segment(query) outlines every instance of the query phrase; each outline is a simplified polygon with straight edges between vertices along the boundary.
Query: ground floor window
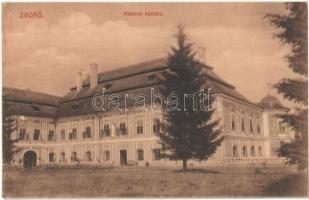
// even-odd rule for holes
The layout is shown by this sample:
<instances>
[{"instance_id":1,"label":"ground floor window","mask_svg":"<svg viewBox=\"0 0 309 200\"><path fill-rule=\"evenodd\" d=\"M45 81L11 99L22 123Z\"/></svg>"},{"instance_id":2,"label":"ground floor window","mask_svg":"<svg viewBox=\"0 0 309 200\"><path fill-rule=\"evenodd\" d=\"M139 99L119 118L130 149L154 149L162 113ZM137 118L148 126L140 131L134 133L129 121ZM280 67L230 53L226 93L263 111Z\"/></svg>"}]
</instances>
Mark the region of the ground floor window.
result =
<instances>
[{"instance_id":1,"label":"ground floor window","mask_svg":"<svg viewBox=\"0 0 309 200\"><path fill-rule=\"evenodd\" d=\"M55 160L55 155L52 151L50 154L49 152L49 162L54 162Z\"/></svg>"},{"instance_id":2,"label":"ground floor window","mask_svg":"<svg viewBox=\"0 0 309 200\"><path fill-rule=\"evenodd\" d=\"M77 161L77 153L76 152L72 152L71 155L71 160L72 162Z\"/></svg>"},{"instance_id":3,"label":"ground floor window","mask_svg":"<svg viewBox=\"0 0 309 200\"><path fill-rule=\"evenodd\" d=\"M233 157L238 157L238 150L236 145L234 145L233 148Z\"/></svg>"},{"instance_id":4,"label":"ground floor window","mask_svg":"<svg viewBox=\"0 0 309 200\"><path fill-rule=\"evenodd\" d=\"M138 161L143 161L144 159L144 151L142 149L138 149L140 150L137 150L137 155Z\"/></svg>"},{"instance_id":5,"label":"ground floor window","mask_svg":"<svg viewBox=\"0 0 309 200\"><path fill-rule=\"evenodd\" d=\"M247 147L245 146L243 146L243 157L247 157Z\"/></svg>"},{"instance_id":6,"label":"ground floor window","mask_svg":"<svg viewBox=\"0 0 309 200\"><path fill-rule=\"evenodd\" d=\"M160 160L161 158L161 149L154 149L153 152L153 156L154 160Z\"/></svg>"},{"instance_id":7,"label":"ground floor window","mask_svg":"<svg viewBox=\"0 0 309 200\"><path fill-rule=\"evenodd\" d=\"M61 152L60 158L60 162L65 162L65 152Z\"/></svg>"},{"instance_id":8,"label":"ground floor window","mask_svg":"<svg viewBox=\"0 0 309 200\"><path fill-rule=\"evenodd\" d=\"M104 161L110 161L111 159L110 155L110 151L105 151L104 154Z\"/></svg>"},{"instance_id":9,"label":"ground floor window","mask_svg":"<svg viewBox=\"0 0 309 200\"><path fill-rule=\"evenodd\" d=\"M255 157L255 147L253 146L251 146L251 156L254 157Z\"/></svg>"},{"instance_id":10,"label":"ground floor window","mask_svg":"<svg viewBox=\"0 0 309 200\"><path fill-rule=\"evenodd\" d=\"M86 161L91 162L92 160L91 153L92 152L88 151L86 153Z\"/></svg>"}]
</instances>

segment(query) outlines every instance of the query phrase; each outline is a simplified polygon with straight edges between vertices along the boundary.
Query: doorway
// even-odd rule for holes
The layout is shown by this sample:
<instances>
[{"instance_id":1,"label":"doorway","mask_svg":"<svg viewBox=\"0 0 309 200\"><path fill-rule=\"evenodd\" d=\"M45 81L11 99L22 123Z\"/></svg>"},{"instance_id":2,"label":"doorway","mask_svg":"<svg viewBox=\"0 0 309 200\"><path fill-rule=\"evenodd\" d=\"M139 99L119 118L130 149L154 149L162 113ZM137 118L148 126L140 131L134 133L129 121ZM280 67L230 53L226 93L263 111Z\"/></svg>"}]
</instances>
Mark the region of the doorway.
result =
<instances>
[{"instance_id":1,"label":"doorway","mask_svg":"<svg viewBox=\"0 0 309 200\"><path fill-rule=\"evenodd\" d=\"M120 150L120 165L127 165L127 151L125 150Z\"/></svg>"},{"instance_id":2,"label":"doorway","mask_svg":"<svg viewBox=\"0 0 309 200\"><path fill-rule=\"evenodd\" d=\"M33 151L28 151L24 154L23 159L23 164L25 168L29 169L35 167L36 167L37 163L37 156L35 152Z\"/></svg>"}]
</instances>

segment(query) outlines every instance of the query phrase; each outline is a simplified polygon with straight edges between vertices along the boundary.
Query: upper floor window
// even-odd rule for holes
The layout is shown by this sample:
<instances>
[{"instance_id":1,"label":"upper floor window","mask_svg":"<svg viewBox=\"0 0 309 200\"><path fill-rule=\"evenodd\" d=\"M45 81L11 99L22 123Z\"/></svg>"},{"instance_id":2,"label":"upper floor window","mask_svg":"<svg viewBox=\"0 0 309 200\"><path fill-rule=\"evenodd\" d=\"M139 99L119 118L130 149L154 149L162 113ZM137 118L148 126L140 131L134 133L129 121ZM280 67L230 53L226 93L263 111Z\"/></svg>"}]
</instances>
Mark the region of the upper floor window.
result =
<instances>
[{"instance_id":1,"label":"upper floor window","mask_svg":"<svg viewBox=\"0 0 309 200\"><path fill-rule=\"evenodd\" d=\"M137 135L138 134L143 134L143 121L142 120L138 120L136 126Z\"/></svg>"},{"instance_id":2,"label":"upper floor window","mask_svg":"<svg viewBox=\"0 0 309 200\"><path fill-rule=\"evenodd\" d=\"M65 129L61 129L61 140L65 140Z\"/></svg>"},{"instance_id":3,"label":"upper floor window","mask_svg":"<svg viewBox=\"0 0 309 200\"><path fill-rule=\"evenodd\" d=\"M154 134L158 134L160 131L160 123L158 119L154 119L153 122L153 132Z\"/></svg>"},{"instance_id":4,"label":"upper floor window","mask_svg":"<svg viewBox=\"0 0 309 200\"><path fill-rule=\"evenodd\" d=\"M73 140L77 138L77 129L75 128L73 128L71 133L69 135L69 140Z\"/></svg>"},{"instance_id":5,"label":"upper floor window","mask_svg":"<svg viewBox=\"0 0 309 200\"><path fill-rule=\"evenodd\" d=\"M120 129L119 127L120 135L127 135L127 131L126 124L124 123L120 123Z\"/></svg>"},{"instance_id":6,"label":"upper floor window","mask_svg":"<svg viewBox=\"0 0 309 200\"><path fill-rule=\"evenodd\" d=\"M236 129L235 118L235 113L233 113L235 112L231 113L231 129L234 131Z\"/></svg>"},{"instance_id":7,"label":"upper floor window","mask_svg":"<svg viewBox=\"0 0 309 200\"><path fill-rule=\"evenodd\" d=\"M53 130L49 130L48 137L48 141L53 141L54 139L54 131Z\"/></svg>"},{"instance_id":8,"label":"upper floor window","mask_svg":"<svg viewBox=\"0 0 309 200\"><path fill-rule=\"evenodd\" d=\"M91 138L91 128L89 125L87 128L86 126L86 131L84 133L83 137L86 138Z\"/></svg>"},{"instance_id":9,"label":"upper floor window","mask_svg":"<svg viewBox=\"0 0 309 200\"><path fill-rule=\"evenodd\" d=\"M233 152L233 157L238 157L238 149L236 145L234 145L233 147L233 151L232 154Z\"/></svg>"},{"instance_id":10,"label":"upper floor window","mask_svg":"<svg viewBox=\"0 0 309 200\"><path fill-rule=\"evenodd\" d=\"M138 149L140 150L137 150L137 153L138 161L143 161L144 159L144 151L142 149Z\"/></svg>"},{"instance_id":11,"label":"upper floor window","mask_svg":"<svg viewBox=\"0 0 309 200\"><path fill-rule=\"evenodd\" d=\"M260 134L261 133L260 126L258 123L257 128L257 133Z\"/></svg>"},{"instance_id":12,"label":"upper floor window","mask_svg":"<svg viewBox=\"0 0 309 200\"><path fill-rule=\"evenodd\" d=\"M252 119L250 119L249 122L250 129L250 133L253 133L253 128Z\"/></svg>"},{"instance_id":13,"label":"upper floor window","mask_svg":"<svg viewBox=\"0 0 309 200\"><path fill-rule=\"evenodd\" d=\"M280 133L284 133L285 131L285 124L283 122L279 122L279 129Z\"/></svg>"},{"instance_id":14,"label":"upper floor window","mask_svg":"<svg viewBox=\"0 0 309 200\"><path fill-rule=\"evenodd\" d=\"M60 157L60 162L65 162L65 152L61 152Z\"/></svg>"},{"instance_id":15,"label":"upper floor window","mask_svg":"<svg viewBox=\"0 0 309 200\"><path fill-rule=\"evenodd\" d=\"M39 106L34 104L32 105L31 106L32 110L36 112L39 112L40 110Z\"/></svg>"},{"instance_id":16,"label":"upper floor window","mask_svg":"<svg viewBox=\"0 0 309 200\"><path fill-rule=\"evenodd\" d=\"M19 139L22 140L26 140L26 129L24 128L20 128L19 135Z\"/></svg>"},{"instance_id":17,"label":"upper floor window","mask_svg":"<svg viewBox=\"0 0 309 200\"><path fill-rule=\"evenodd\" d=\"M244 117L241 117L241 128L242 132L245 132L245 121Z\"/></svg>"},{"instance_id":18,"label":"upper floor window","mask_svg":"<svg viewBox=\"0 0 309 200\"><path fill-rule=\"evenodd\" d=\"M40 138L40 130L39 129L35 129L34 132L33 140L38 141Z\"/></svg>"},{"instance_id":19,"label":"upper floor window","mask_svg":"<svg viewBox=\"0 0 309 200\"><path fill-rule=\"evenodd\" d=\"M105 137L109 137L110 135L110 129L109 124L105 124L103 127L103 129L101 133L101 138Z\"/></svg>"}]
</instances>

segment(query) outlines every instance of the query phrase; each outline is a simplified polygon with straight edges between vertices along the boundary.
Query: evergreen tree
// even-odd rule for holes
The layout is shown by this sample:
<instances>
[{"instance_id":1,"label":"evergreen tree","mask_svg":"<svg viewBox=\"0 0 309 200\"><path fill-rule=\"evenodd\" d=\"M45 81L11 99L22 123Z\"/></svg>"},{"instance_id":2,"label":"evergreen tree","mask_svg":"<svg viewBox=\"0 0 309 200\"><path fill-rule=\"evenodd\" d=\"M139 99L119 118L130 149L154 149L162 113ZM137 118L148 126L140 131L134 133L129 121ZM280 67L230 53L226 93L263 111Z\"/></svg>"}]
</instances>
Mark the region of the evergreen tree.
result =
<instances>
[{"instance_id":1,"label":"evergreen tree","mask_svg":"<svg viewBox=\"0 0 309 200\"><path fill-rule=\"evenodd\" d=\"M220 132L218 125L220 121L211 119L214 109L204 109L206 104L211 106L214 100L213 95L201 95L201 91L205 89L206 80L206 76L202 71L202 64L195 59L195 54L192 50L192 44L188 42L183 25L180 24L177 28L177 32L176 36L177 42L177 47L171 47L171 51L168 56L168 64L169 70L163 72L159 78L162 84L159 90L166 100L164 103L164 122L160 123L162 132L159 134L164 153L163 155L175 160L181 160L183 163L183 169L187 170L187 161L190 159L206 160L215 152L217 147L222 142L223 138L219 136ZM197 98L189 98L189 95L192 95Z\"/></svg>"},{"instance_id":2,"label":"evergreen tree","mask_svg":"<svg viewBox=\"0 0 309 200\"><path fill-rule=\"evenodd\" d=\"M269 14L266 16L270 21L272 25L280 29L281 31L274 35L284 43L289 45L291 47L291 51L287 56L289 67L292 71L298 75L298 78L290 79L292 78L284 78L274 86L283 97L297 104L294 112L290 114L282 115L283 120L291 126L295 133L295 138L291 142L281 146L279 153L283 156L287 157L289 163L298 165L301 170L307 167L308 159L308 102L308 70L307 61L308 57L307 18L307 3L301 2L294 2L292 3L286 3L286 7L289 11L288 15Z\"/></svg>"},{"instance_id":3,"label":"evergreen tree","mask_svg":"<svg viewBox=\"0 0 309 200\"><path fill-rule=\"evenodd\" d=\"M3 106L2 125L2 145L3 163L6 164L10 164L14 156L14 155L18 150L19 149L15 148L15 143L19 140L17 139L12 139L12 134L16 128L15 123L15 119L10 116L7 111L8 107L4 101Z\"/></svg>"}]
</instances>

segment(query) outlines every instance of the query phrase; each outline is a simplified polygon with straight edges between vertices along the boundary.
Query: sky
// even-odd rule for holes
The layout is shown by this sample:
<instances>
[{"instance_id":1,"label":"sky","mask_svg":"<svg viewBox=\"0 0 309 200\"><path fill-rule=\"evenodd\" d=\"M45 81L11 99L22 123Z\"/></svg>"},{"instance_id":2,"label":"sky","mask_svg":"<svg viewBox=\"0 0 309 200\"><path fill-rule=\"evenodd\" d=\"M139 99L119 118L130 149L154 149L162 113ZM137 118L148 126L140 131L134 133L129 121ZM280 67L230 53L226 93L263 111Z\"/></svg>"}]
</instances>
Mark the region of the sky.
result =
<instances>
[{"instance_id":1,"label":"sky","mask_svg":"<svg viewBox=\"0 0 309 200\"><path fill-rule=\"evenodd\" d=\"M76 73L81 70L85 78L91 63L98 63L100 73L133 64L166 56L170 47L175 41L174 35L176 26L180 21L185 25L187 34L195 50L206 49L202 60L213 68L214 72L236 87L238 91L253 102L258 102L262 98L269 94L277 96L286 105L292 105L280 97L270 86L285 77L293 77L294 75L288 67L285 57L289 51L289 47L272 36L279 30L271 26L268 20L263 17L268 13L288 14L283 3L254 3L249 3L7 3L3 4L3 86L32 90L61 96L67 93L71 87L76 85ZM42 14L42 18L21 18L22 13L38 12ZM142 16L126 16L124 12L143 12ZM162 14L159 16L145 16L144 12L155 12Z\"/></svg>"}]
</instances>

